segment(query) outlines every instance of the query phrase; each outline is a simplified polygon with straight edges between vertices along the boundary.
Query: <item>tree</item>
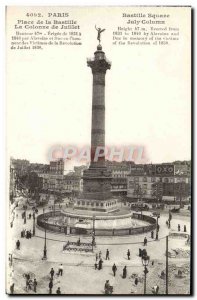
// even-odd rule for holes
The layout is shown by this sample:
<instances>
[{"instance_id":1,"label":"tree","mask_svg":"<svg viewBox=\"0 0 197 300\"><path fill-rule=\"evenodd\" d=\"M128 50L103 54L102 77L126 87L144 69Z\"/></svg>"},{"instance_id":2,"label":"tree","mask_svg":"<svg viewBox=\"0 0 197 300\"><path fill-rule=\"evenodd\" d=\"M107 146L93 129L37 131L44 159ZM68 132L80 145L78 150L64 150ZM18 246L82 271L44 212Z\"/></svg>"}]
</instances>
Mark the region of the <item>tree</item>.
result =
<instances>
[{"instance_id":1,"label":"tree","mask_svg":"<svg viewBox=\"0 0 197 300\"><path fill-rule=\"evenodd\" d=\"M35 195L35 196L39 193L42 188L42 184L41 179L36 172L31 172L24 175L20 177L19 176L17 181L18 187L19 189L24 192L24 190L26 190L25 193L28 191L28 195L27 196L29 197L33 195Z\"/></svg>"}]
</instances>

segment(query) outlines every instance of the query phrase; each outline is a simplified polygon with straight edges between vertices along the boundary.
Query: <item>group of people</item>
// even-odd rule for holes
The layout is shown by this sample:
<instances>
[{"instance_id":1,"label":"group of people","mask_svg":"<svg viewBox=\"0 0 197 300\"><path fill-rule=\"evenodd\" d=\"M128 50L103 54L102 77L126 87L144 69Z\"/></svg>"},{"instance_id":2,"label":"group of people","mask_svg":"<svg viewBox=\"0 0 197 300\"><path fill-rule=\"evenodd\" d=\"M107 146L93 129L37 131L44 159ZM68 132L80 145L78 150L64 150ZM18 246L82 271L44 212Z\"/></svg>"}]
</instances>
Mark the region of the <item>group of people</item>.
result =
<instances>
[{"instance_id":1,"label":"group of people","mask_svg":"<svg viewBox=\"0 0 197 300\"><path fill-rule=\"evenodd\" d=\"M25 229L24 228L21 232L21 238L24 238L31 239L32 235L31 230L28 230L28 231Z\"/></svg>"},{"instance_id":2,"label":"group of people","mask_svg":"<svg viewBox=\"0 0 197 300\"><path fill-rule=\"evenodd\" d=\"M96 264L97 262L97 261L102 259L102 253L100 250L99 253L96 253ZM110 260L110 253L108 249L107 248L105 258L106 260ZM128 260L130 260L130 258L131 254L129 249L128 248L127 255Z\"/></svg>"},{"instance_id":3,"label":"group of people","mask_svg":"<svg viewBox=\"0 0 197 300\"><path fill-rule=\"evenodd\" d=\"M101 270L103 266L102 253L100 250L99 253L96 253L96 259L95 263L94 267L95 265L95 271L96 269ZM112 269L112 271L115 278L116 275L117 267L114 262ZM122 278L126 278L127 276L127 268L126 265L123 269L123 273ZM106 260L109 260L110 258L110 253L108 248L106 251ZM130 251L128 248L127 255L129 261L130 259Z\"/></svg>"},{"instance_id":4,"label":"group of people","mask_svg":"<svg viewBox=\"0 0 197 300\"><path fill-rule=\"evenodd\" d=\"M28 291L33 289L33 290L36 294L37 290L37 281L35 277L34 280L31 279L29 274L28 272L25 276L26 280L26 290L28 293Z\"/></svg>"},{"instance_id":5,"label":"group of people","mask_svg":"<svg viewBox=\"0 0 197 300\"><path fill-rule=\"evenodd\" d=\"M102 253L100 250L99 253L96 253L95 258L96 260L94 265L95 269L96 271L96 269L101 270L103 266Z\"/></svg>"},{"instance_id":6,"label":"group of people","mask_svg":"<svg viewBox=\"0 0 197 300\"><path fill-rule=\"evenodd\" d=\"M55 272L53 268L51 268L50 273L49 289L49 294L52 294L53 284L53 283ZM63 274L63 266L61 263L58 268L57 276L62 276ZM59 286L57 290L56 289L56 294L61 294L61 291Z\"/></svg>"},{"instance_id":7,"label":"group of people","mask_svg":"<svg viewBox=\"0 0 197 300\"><path fill-rule=\"evenodd\" d=\"M61 263L58 268L57 276L58 274L58 276L61 275L62 277L63 273L63 266ZM53 280L55 273L54 269L52 267L50 271L50 276L52 280Z\"/></svg>"},{"instance_id":8,"label":"group of people","mask_svg":"<svg viewBox=\"0 0 197 300\"><path fill-rule=\"evenodd\" d=\"M126 265L123 269L122 277L124 280L127 276L127 269ZM112 270L114 277L116 276L117 268L116 264L114 263L112 267Z\"/></svg>"},{"instance_id":9,"label":"group of people","mask_svg":"<svg viewBox=\"0 0 197 300\"><path fill-rule=\"evenodd\" d=\"M178 229L179 233L181 231L181 227L179 223L178 225ZM185 232L187 232L187 229L185 224L183 230Z\"/></svg>"},{"instance_id":10,"label":"group of people","mask_svg":"<svg viewBox=\"0 0 197 300\"><path fill-rule=\"evenodd\" d=\"M26 285L26 291L33 290L36 294L37 290L37 283L38 285L36 278L35 278L32 280L29 273L27 273L26 275L25 273ZM53 268L51 268L50 273L49 290L49 294L52 294L53 284L53 283L55 272ZM64 265L60 264L58 270L57 275L63 275L63 266ZM59 286L56 291L56 294L61 294L61 291Z\"/></svg>"},{"instance_id":11,"label":"group of people","mask_svg":"<svg viewBox=\"0 0 197 300\"><path fill-rule=\"evenodd\" d=\"M109 280L106 280L104 287L104 290L105 294L112 294L113 292L113 286L110 285ZM124 280L127 276L127 268L126 265L123 269L123 273L122 277ZM116 275L117 267L115 264L115 262L112 267L112 270L115 278Z\"/></svg>"}]
</instances>

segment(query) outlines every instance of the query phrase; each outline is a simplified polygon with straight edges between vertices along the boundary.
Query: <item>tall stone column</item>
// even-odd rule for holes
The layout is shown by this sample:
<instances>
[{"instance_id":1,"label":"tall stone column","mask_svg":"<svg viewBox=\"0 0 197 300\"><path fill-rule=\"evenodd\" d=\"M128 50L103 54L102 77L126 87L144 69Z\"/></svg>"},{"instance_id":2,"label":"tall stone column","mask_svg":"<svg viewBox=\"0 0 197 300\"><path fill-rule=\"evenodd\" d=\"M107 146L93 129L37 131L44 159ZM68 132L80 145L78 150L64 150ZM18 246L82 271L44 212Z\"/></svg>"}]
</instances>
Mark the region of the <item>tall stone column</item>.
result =
<instances>
[{"instance_id":1,"label":"tall stone column","mask_svg":"<svg viewBox=\"0 0 197 300\"><path fill-rule=\"evenodd\" d=\"M101 157L95 162L95 151L99 149L98 147L105 147L105 76L107 69L111 69L111 63L106 59L105 54L102 50L101 45L97 45L97 50L94 54L94 59L88 60L87 62L88 66L92 69L93 79L92 103L92 117L91 140L91 166L103 166L105 161L105 156Z\"/></svg>"},{"instance_id":2,"label":"tall stone column","mask_svg":"<svg viewBox=\"0 0 197 300\"><path fill-rule=\"evenodd\" d=\"M102 50L101 45L97 45L97 50L94 54L94 59L87 59L87 65L91 68L93 76L92 99L92 117L91 140L91 160L90 167L84 171L83 178L83 192L80 196L76 201L76 208L91 210L96 211L112 211L116 209L116 200L113 199L111 192L111 173L107 169L105 163L105 157L103 156L99 159L95 161L95 153L98 149L98 147L105 147L105 79L106 71L111 68L111 63L106 59L105 54Z\"/></svg>"}]
</instances>

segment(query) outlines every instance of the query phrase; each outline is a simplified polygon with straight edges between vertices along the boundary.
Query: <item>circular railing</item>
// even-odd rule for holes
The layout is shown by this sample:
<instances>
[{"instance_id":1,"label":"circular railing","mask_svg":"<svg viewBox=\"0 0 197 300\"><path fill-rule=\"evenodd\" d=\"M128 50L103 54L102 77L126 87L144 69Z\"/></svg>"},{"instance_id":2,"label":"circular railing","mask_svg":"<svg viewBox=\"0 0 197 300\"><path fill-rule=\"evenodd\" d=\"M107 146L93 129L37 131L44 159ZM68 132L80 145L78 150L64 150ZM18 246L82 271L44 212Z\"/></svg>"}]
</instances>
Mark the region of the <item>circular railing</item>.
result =
<instances>
[{"instance_id":1,"label":"circular railing","mask_svg":"<svg viewBox=\"0 0 197 300\"><path fill-rule=\"evenodd\" d=\"M150 216L145 215L136 213L133 213L131 218L141 220L146 222L150 224L137 227L118 228L114 229L113 228L109 229L103 229L95 228L95 235L98 236L116 236L131 235L135 235L145 233L153 230L156 229L156 219ZM77 228L65 223L64 225L57 224L49 222L49 218L60 216L64 216L65 215L60 212L62 211L57 211L53 212L50 212L42 214L37 217L37 225L41 227L42 228L46 228L46 230L57 232L61 232L67 234L67 233L72 234L76 234L91 235L92 233L92 228L88 229L81 228ZM93 217L88 216L92 221Z\"/></svg>"}]
</instances>

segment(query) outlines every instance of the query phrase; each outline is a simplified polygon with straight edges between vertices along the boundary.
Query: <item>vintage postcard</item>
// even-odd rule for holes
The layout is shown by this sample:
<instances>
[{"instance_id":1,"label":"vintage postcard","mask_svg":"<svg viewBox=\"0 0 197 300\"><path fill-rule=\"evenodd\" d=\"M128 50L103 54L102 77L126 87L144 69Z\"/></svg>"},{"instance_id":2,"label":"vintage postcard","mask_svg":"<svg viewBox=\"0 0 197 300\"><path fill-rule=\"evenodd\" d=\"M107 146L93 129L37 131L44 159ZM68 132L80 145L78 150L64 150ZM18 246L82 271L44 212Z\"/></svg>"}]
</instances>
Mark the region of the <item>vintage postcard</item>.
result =
<instances>
[{"instance_id":1,"label":"vintage postcard","mask_svg":"<svg viewBox=\"0 0 197 300\"><path fill-rule=\"evenodd\" d=\"M6 78L7 100L7 226L6 293L21 295L192 295L191 261L191 106L191 21L192 9L188 6L102 6L98 7L46 6L6 6Z\"/></svg>"}]
</instances>

